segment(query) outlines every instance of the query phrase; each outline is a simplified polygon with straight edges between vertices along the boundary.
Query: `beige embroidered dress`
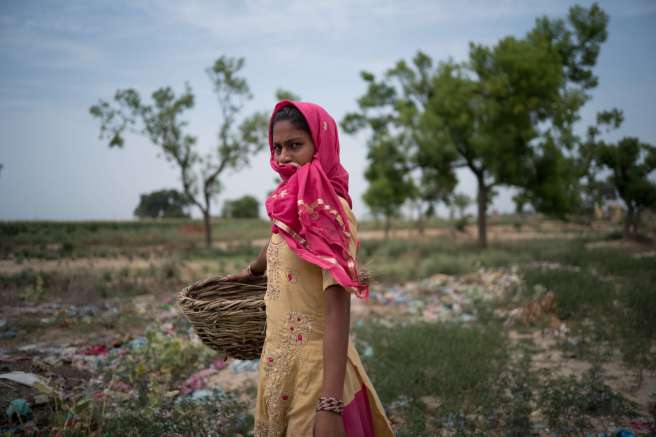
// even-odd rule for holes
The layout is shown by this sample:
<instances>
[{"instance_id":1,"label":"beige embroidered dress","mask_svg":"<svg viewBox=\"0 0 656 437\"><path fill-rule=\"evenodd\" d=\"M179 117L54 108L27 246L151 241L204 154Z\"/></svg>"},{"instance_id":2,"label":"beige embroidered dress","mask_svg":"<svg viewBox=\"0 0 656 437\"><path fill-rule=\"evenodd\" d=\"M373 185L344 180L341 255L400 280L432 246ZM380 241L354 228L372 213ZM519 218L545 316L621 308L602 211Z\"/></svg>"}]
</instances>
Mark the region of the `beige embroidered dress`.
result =
<instances>
[{"instance_id":1,"label":"beige embroidered dress","mask_svg":"<svg viewBox=\"0 0 656 437\"><path fill-rule=\"evenodd\" d=\"M267 320L266 336L260 362L255 424L255 436L312 436L316 403L321 394L323 371L323 344L325 308L323 290L336 283L329 272L303 260L292 251L281 236L273 233L267 251L267 265L268 285L265 297ZM388 436L393 435L382 406L353 345L349 341L344 387L345 425L348 436ZM357 236L355 219L346 201L340 199L348 216L352 237L350 252L355 255ZM360 426L359 421L367 422Z\"/></svg>"}]
</instances>

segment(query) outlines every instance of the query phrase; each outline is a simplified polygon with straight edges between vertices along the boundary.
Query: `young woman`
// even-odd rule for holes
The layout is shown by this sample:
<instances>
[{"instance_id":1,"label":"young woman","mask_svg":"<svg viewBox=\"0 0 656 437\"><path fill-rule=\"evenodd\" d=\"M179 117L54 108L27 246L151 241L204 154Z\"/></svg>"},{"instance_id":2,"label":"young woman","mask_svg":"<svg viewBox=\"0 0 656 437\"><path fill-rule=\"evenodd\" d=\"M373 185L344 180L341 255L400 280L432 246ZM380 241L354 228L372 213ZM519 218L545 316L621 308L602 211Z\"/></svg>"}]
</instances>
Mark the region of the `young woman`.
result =
<instances>
[{"instance_id":1,"label":"young woman","mask_svg":"<svg viewBox=\"0 0 656 437\"><path fill-rule=\"evenodd\" d=\"M357 237L356 221L351 211L351 201L348 191L348 174L340 163L337 127L331 116L322 108L315 104L283 100L276 105L269 124L270 164L283 181L267 199L266 208L272 223L272 234L269 242L254 262L233 279L267 274L268 282L265 298L267 317L266 337L260 361L255 430L255 436L390 436L392 432L379 399L364 369L357 352L349 341L351 292L362 298L367 297L368 287L359 281L356 261Z\"/></svg>"}]
</instances>

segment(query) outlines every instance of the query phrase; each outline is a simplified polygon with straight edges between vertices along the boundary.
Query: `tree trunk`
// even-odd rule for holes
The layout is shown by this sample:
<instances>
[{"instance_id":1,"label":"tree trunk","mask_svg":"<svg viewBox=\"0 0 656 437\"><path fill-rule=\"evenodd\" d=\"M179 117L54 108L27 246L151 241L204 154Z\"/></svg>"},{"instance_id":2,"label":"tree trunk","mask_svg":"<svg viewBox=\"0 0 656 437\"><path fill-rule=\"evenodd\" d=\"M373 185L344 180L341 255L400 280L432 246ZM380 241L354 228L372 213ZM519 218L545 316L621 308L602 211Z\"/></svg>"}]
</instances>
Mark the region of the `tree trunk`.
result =
<instances>
[{"instance_id":1,"label":"tree trunk","mask_svg":"<svg viewBox=\"0 0 656 437\"><path fill-rule=\"evenodd\" d=\"M421 209L422 208L419 208L418 215L416 222L417 229L420 236L423 236L425 233L425 215Z\"/></svg>"},{"instance_id":2,"label":"tree trunk","mask_svg":"<svg viewBox=\"0 0 656 437\"><path fill-rule=\"evenodd\" d=\"M211 220L210 213L209 209L204 209L203 212L203 216L205 235L205 241L206 247L207 249L211 248L212 242L212 235Z\"/></svg>"},{"instance_id":3,"label":"tree trunk","mask_svg":"<svg viewBox=\"0 0 656 437\"><path fill-rule=\"evenodd\" d=\"M389 236L389 233L391 225L391 216L389 215L385 215L384 230L384 239L387 240L388 240Z\"/></svg>"},{"instance_id":4,"label":"tree trunk","mask_svg":"<svg viewBox=\"0 0 656 437\"><path fill-rule=\"evenodd\" d=\"M478 201L478 243L481 248L486 248L487 246L486 220L487 206L487 199L489 187L486 187L484 181L484 175L477 176L478 182L478 193L477 197Z\"/></svg>"},{"instance_id":5,"label":"tree trunk","mask_svg":"<svg viewBox=\"0 0 656 437\"><path fill-rule=\"evenodd\" d=\"M628 239L632 237L632 231L631 233L633 222L633 215L634 215L632 206L629 204L627 204L627 211L624 218L624 237Z\"/></svg>"},{"instance_id":6,"label":"tree trunk","mask_svg":"<svg viewBox=\"0 0 656 437\"><path fill-rule=\"evenodd\" d=\"M638 207L634 210L633 223L633 234L635 239L639 239L639 230L641 222L641 211Z\"/></svg>"},{"instance_id":7,"label":"tree trunk","mask_svg":"<svg viewBox=\"0 0 656 437\"><path fill-rule=\"evenodd\" d=\"M419 218L417 222L418 232L420 236L424 236L425 234L425 222L423 218Z\"/></svg>"}]
</instances>

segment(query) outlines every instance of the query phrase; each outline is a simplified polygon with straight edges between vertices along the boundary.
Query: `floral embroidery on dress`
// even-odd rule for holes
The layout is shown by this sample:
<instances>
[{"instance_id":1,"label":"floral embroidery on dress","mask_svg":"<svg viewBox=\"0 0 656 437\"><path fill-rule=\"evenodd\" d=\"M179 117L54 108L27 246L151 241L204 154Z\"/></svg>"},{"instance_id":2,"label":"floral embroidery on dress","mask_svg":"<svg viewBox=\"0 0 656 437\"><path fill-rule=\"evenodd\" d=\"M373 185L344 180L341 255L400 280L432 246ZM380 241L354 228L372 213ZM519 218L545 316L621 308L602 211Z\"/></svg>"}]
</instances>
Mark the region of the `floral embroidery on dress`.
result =
<instances>
[{"instance_id":1,"label":"floral embroidery on dress","mask_svg":"<svg viewBox=\"0 0 656 437\"><path fill-rule=\"evenodd\" d=\"M265 295L265 299L272 300L277 300L280 294L280 266L279 247L280 243L276 244L272 239L267 249L267 278L268 276L267 289Z\"/></svg>"},{"instance_id":2,"label":"floral embroidery on dress","mask_svg":"<svg viewBox=\"0 0 656 437\"><path fill-rule=\"evenodd\" d=\"M294 311L290 311L279 332L280 348L276 351L265 351L263 355L264 365L264 397L268 423L256 422L256 435L263 435L276 436L281 435L286 426L285 414L291 399L293 388L285 386L284 382L290 382L288 376L296 366L301 347L307 343L312 329L312 319L308 315Z\"/></svg>"}]
</instances>

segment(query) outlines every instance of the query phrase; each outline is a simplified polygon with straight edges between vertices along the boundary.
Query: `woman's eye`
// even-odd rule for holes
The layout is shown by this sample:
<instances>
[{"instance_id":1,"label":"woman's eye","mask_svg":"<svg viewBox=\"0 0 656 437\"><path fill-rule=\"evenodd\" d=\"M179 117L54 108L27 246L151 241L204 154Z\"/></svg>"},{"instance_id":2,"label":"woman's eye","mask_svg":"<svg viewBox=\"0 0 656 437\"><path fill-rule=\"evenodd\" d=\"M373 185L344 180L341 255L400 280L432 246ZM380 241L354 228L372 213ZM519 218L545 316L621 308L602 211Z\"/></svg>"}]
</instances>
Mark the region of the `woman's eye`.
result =
<instances>
[{"instance_id":1,"label":"woman's eye","mask_svg":"<svg viewBox=\"0 0 656 437\"><path fill-rule=\"evenodd\" d=\"M292 147L293 149L297 149L303 144L299 143L292 143Z\"/></svg>"},{"instance_id":2,"label":"woman's eye","mask_svg":"<svg viewBox=\"0 0 656 437\"><path fill-rule=\"evenodd\" d=\"M276 154L280 154L281 150L281 146L277 145L275 146L274 147L274 151Z\"/></svg>"}]
</instances>

